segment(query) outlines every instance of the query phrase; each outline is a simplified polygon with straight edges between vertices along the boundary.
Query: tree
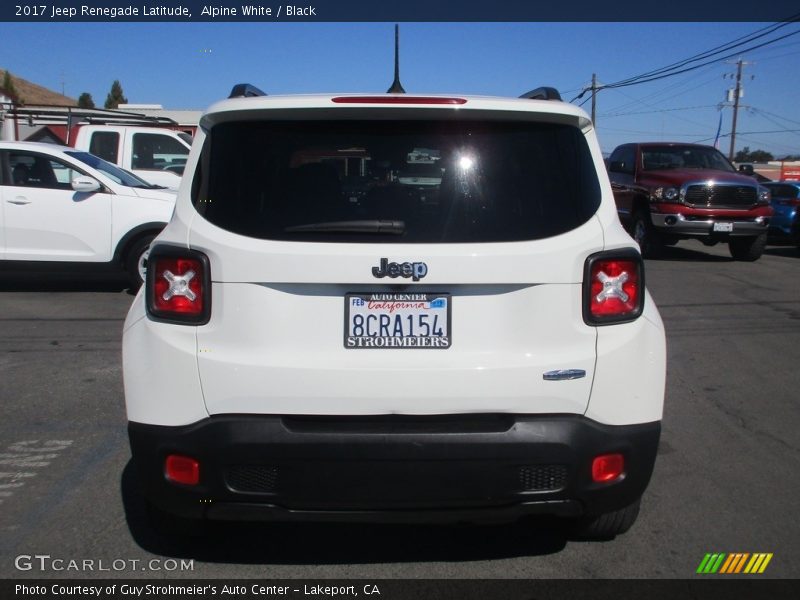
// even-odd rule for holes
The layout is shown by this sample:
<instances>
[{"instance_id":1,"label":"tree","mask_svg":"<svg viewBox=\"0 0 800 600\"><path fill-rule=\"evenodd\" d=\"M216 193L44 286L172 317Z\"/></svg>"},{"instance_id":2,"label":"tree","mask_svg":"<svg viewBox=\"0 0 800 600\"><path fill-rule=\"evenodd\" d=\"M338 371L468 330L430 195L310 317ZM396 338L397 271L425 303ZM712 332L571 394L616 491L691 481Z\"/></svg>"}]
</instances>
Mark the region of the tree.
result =
<instances>
[{"instance_id":1,"label":"tree","mask_svg":"<svg viewBox=\"0 0 800 600\"><path fill-rule=\"evenodd\" d=\"M15 102L19 102L18 93L15 87L14 82L9 71L5 70L2 83L0 86L9 97Z\"/></svg>"},{"instance_id":2,"label":"tree","mask_svg":"<svg viewBox=\"0 0 800 600\"><path fill-rule=\"evenodd\" d=\"M734 157L734 162L747 162L762 163L774 160L774 156L767 151L759 150L750 151L749 147L745 146L742 150L738 151Z\"/></svg>"},{"instance_id":3,"label":"tree","mask_svg":"<svg viewBox=\"0 0 800 600\"><path fill-rule=\"evenodd\" d=\"M93 109L95 108L95 104L90 93L84 92L79 97L77 102L79 108Z\"/></svg>"},{"instance_id":4,"label":"tree","mask_svg":"<svg viewBox=\"0 0 800 600\"><path fill-rule=\"evenodd\" d=\"M104 105L106 109L116 109L121 104L125 104L129 101L125 97L119 80L115 80L112 85L109 94L108 94Z\"/></svg>"}]
</instances>

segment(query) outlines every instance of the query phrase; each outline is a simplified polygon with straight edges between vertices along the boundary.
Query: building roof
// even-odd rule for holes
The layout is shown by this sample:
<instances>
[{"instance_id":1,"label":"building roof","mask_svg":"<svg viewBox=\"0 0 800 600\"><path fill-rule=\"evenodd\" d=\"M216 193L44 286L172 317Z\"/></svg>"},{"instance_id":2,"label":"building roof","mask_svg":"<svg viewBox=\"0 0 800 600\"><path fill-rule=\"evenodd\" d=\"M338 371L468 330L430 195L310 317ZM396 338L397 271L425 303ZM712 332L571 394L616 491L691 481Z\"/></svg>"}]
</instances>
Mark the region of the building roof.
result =
<instances>
[{"instance_id":1,"label":"building roof","mask_svg":"<svg viewBox=\"0 0 800 600\"><path fill-rule=\"evenodd\" d=\"M56 106L77 106L77 100L66 96L16 76L10 72L10 76L17 94L17 101L21 104L27 105ZM0 87L5 77L5 70L0 69Z\"/></svg>"}]
</instances>

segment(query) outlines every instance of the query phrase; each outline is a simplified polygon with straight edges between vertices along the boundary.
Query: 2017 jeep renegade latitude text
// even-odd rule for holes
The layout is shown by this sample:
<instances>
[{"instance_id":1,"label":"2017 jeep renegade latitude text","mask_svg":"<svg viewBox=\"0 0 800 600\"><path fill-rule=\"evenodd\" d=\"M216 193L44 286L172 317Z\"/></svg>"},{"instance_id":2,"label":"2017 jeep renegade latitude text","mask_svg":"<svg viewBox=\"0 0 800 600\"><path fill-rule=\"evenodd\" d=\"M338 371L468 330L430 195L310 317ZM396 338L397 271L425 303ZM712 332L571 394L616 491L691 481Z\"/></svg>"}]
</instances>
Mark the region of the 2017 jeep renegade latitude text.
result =
<instances>
[{"instance_id":1,"label":"2017 jeep renegade latitude text","mask_svg":"<svg viewBox=\"0 0 800 600\"><path fill-rule=\"evenodd\" d=\"M658 446L665 382L665 338L661 319L645 287L643 263L635 243L620 226L594 127L582 110L559 100L552 88L516 99L402 95L253 96L238 85L232 97L211 107L202 120L187 166L173 219L151 248L146 284L133 303L123 331L124 378L131 448L142 487L156 522L214 520L481 520L547 514L569 517L582 536L610 537L631 527L652 471Z\"/></svg>"}]
</instances>

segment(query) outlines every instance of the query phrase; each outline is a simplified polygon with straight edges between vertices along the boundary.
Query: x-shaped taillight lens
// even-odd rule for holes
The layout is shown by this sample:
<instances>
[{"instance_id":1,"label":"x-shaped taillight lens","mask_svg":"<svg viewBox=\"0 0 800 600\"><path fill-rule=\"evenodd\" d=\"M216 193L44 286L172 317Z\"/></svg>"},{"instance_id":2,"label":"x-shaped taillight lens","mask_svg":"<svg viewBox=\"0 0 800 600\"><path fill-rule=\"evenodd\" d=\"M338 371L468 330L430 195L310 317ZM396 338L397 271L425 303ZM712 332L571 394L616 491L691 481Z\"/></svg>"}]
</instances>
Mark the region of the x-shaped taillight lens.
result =
<instances>
[{"instance_id":1,"label":"x-shaped taillight lens","mask_svg":"<svg viewBox=\"0 0 800 600\"><path fill-rule=\"evenodd\" d=\"M162 246L152 249L149 257L146 288L148 313L155 319L180 323L190 323L195 324L207 322L209 316L210 292L210 280L208 270L208 259L200 253Z\"/></svg>"},{"instance_id":2,"label":"x-shaped taillight lens","mask_svg":"<svg viewBox=\"0 0 800 600\"><path fill-rule=\"evenodd\" d=\"M599 324L614 323L632 320L638 317L643 310L644 292L644 275L641 257L633 250L624 250L611 253L601 253L590 257L587 261L584 286L584 318L588 324Z\"/></svg>"}]
</instances>

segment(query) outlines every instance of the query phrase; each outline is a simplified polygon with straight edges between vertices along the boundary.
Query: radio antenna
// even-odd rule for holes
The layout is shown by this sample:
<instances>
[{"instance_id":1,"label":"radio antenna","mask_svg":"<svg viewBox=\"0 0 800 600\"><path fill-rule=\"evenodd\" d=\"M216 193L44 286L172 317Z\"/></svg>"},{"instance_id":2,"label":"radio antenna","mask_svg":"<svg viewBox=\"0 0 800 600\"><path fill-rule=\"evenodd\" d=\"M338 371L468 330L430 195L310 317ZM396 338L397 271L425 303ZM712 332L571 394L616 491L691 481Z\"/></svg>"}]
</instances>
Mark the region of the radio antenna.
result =
<instances>
[{"instance_id":1,"label":"radio antenna","mask_svg":"<svg viewBox=\"0 0 800 600\"><path fill-rule=\"evenodd\" d=\"M394 80L391 86L387 91L387 93L398 93L402 94L406 93L400 82L399 75L399 25L395 24L395 52L394 75Z\"/></svg>"}]
</instances>

